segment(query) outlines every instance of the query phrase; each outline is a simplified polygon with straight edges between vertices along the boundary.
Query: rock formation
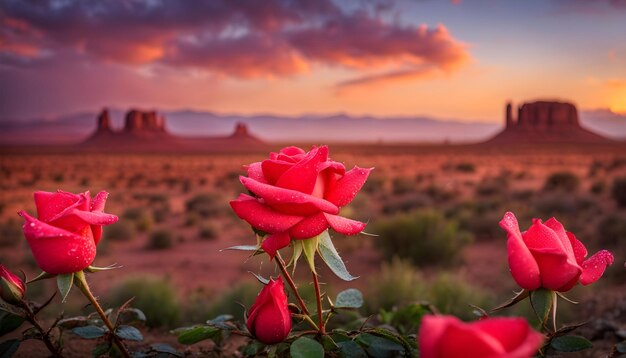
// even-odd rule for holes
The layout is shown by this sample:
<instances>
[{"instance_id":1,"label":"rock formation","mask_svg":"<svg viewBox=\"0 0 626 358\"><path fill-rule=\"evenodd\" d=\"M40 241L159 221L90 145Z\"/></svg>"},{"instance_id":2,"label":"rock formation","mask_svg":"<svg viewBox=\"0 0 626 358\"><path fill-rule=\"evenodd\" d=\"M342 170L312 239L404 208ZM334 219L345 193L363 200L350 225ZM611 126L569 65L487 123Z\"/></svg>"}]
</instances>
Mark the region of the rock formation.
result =
<instances>
[{"instance_id":1,"label":"rock formation","mask_svg":"<svg viewBox=\"0 0 626 358\"><path fill-rule=\"evenodd\" d=\"M188 152L219 151L244 151L265 146L264 142L249 133L246 123L237 123L234 131L230 136L216 137L197 137L189 138L170 135L166 129L165 118L154 111L144 111L132 109L126 113L124 120L124 127L120 130L112 130L111 121L108 110L104 109L98 117L96 132L83 144L93 150L144 152L173 152L184 151Z\"/></svg>"},{"instance_id":2,"label":"rock formation","mask_svg":"<svg viewBox=\"0 0 626 358\"><path fill-rule=\"evenodd\" d=\"M505 129L487 143L508 144L531 143L604 143L610 140L583 128L579 123L578 111L572 103L553 101L537 101L520 105L517 110L517 119L513 118L513 108L511 103L507 103L505 111Z\"/></svg>"}]
</instances>

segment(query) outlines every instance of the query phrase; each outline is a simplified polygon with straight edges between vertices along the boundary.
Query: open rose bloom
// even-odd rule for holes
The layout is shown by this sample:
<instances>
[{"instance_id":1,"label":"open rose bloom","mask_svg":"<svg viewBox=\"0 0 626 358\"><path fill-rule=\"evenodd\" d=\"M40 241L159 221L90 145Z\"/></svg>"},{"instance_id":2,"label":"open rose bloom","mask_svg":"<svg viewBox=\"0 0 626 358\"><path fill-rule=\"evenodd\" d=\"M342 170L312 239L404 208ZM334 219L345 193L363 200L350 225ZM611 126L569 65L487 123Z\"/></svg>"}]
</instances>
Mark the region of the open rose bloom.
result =
<instances>
[{"instance_id":1,"label":"open rose bloom","mask_svg":"<svg viewBox=\"0 0 626 358\"><path fill-rule=\"evenodd\" d=\"M614 259L612 254L604 249L585 260L588 251L583 244L570 232L566 232L562 224L552 217L544 223L539 219L533 219L533 223L527 231L521 232L516 218L513 213L507 212L500 222L500 226L507 231L508 240L507 246L509 266L513 277L519 286L528 290L534 290L541 287L562 292L568 291L579 282L583 285L588 285L598 280L602 275L606 267L612 264Z\"/></svg>"},{"instance_id":2,"label":"open rose bloom","mask_svg":"<svg viewBox=\"0 0 626 358\"><path fill-rule=\"evenodd\" d=\"M248 177L240 176L240 181L254 196L243 194L230 203L236 214L256 229L268 234L260 246L273 258L277 250L288 246L292 239L299 240L315 237L329 228L346 235L354 235L364 230L364 223L339 216L339 209L351 202L366 180L371 170L357 167L347 172L343 164L330 160L328 156L328 146L315 147L308 152L296 147L288 147L270 155L270 159L250 164L247 169Z\"/></svg>"},{"instance_id":3,"label":"open rose bloom","mask_svg":"<svg viewBox=\"0 0 626 358\"><path fill-rule=\"evenodd\" d=\"M118 220L117 216L109 214L103 212L108 193L101 190L92 200L89 192L74 194L61 191L55 192L47 192L39 191L34 193L34 198L37 210L38 218L34 218L24 211L18 212L25 220L23 231L37 264L42 270L50 274L66 274L80 271L88 267L96 257L96 247L102 235L102 226L114 223Z\"/></svg>"},{"instance_id":4,"label":"open rose bloom","mask_svg":"<svg viewBox=\"0 0 626 358\"><path fill-rule=\"evenodd\" d=\"M507 358L514 357L518 358L531 357L537 352L544 339L543 335L531 329L527 322L521 318L490 318L471 323L465 323L452 316L438 316L430 315L424 317L421 324L418 338L421 358L467 358L472 357Z\"/></svg>"}]
</instances>

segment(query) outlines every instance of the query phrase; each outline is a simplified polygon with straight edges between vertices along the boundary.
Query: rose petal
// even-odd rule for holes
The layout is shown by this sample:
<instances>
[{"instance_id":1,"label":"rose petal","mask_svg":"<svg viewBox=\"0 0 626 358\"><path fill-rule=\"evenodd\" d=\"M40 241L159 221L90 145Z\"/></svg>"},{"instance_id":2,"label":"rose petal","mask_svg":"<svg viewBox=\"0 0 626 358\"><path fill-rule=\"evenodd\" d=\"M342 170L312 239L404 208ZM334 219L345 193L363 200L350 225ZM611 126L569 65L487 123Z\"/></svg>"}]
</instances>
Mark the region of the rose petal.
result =
<instances>
[{"instance_id":1,"label":"rose petal","mask_svg":"<svg viewBox=\"0 0 626 358\"><path fill-rule=\"evenodd\" d=\"M577 263L576 260L573 249L572 244L562 224L553 217L544 223L544 225L554 231L557 237L562 243L569 260L573 263Z\"/></svg>"},{"instance_id":2,"label":"rose petal","mask_svg":"<svg viewBox=\"0 0 626 358\"><path fill-rule=\"evenodd\" d=\"M289 156L293 156L301 154L305 154L306 152L302 149L298 147L293 146L289 146L289 147L282 148L279 152L281 154L283 154Z\"/></svg>"},{"instance_id":3,"label":"rose petal","mask_svg":"<svg viewBox=\"0 0 626 358\"><path fill-rule=\"evenodd\" d=\"M303 217L283 214L275 211L265 205L261 204L257 199L245 194L241 194L236 200L230 201L230 205L238 216L257 229L270 233L287 232L293 226L303 219Z\"/></svg>"},{"instance_id":4,"label":"rose petal","mask_svg":"<svg viewBox=\"0 0 626 358\"><path fill-rule=\"evenodd\" d=\"M319 211L327 212L333 214L338 214L339 208L326 200L296 191L287 189L280 188L259 182L242 176L240 180L246 188L256 195L264 199L266 204L278 211L287 213L288 212L294 215L305 216L312 215Z\"/></svg>"},{"instance_id":5,"label":"rose petal","mask_svg":"<svg viewBox=\"0 0 626 358\"><path fill-rule=\"evenodd\" d=\"M328 213L323 213L328 223L333 229L339 233L346 235L355 235L363 231L366 225L366 224L361 222L336 215L326 214Z\"/></svg>"},{"instance_id":6,"label":"rose petal","mask_svg":"<svg viewBox=\"0 0 626 358\"><path fill-rule=\"evenodd\" d=\"M38 191L34 193L34 199L37 210L38 219L45 222L50 222L70 207L74 208L78 205L79 201L84 200L83 196L60 191L55 193L51 192Z\"/></svg>"},{"instance_id":7,"label":"rose petal","mask_svg":"<svg viewBox=\"0 0 626 358\"><path fill-rule=\"evenodd\" d=\"M297 224L292 227L289 232L290 236L294 239L308 239L316 236L320 234L327 229L329 225L323 213L319 213L305 218Z\"/></svg>"},{"instance_id":8,"label":"rose petal","mask_svg":"<svg viewBox=\"0 0 626 358\"><path fill-rule=\"evenodd\" d=\"M420 357L426 358L433 357L440 357L438 350L439 343L441 338L448 326L450 324L456 321L457 319L451 316L441 316L427 315L422 318L418 336L419 341Z\"/></svg>"},{"instance_id":9,"label":"rose petal","mask_svg":"<svg viewBox=\"0 0 626 358\"><path fill-rule=\"evenodd\" d=\"M451 322L441 336L440 340L444 343L439 345L439 357L503 357L506 352L502 344L492 336L475 328L470 324L465 324L459 321Z\"/></svg>"},{"instance_id":10,"label":"rose petal","mask_svg":"<svg viewBox=\"0 0 626 358\"><path fill-rule=\"evenodd\" d=\"M92 202L90 211L95 212L103 212L104 210L105 204L109 194L105 191L99 191L101 192L97 193Z\"/></svg>"},{"instance_id":11,"label":"rose petal","mask_svg":"<svg viewBox=\"0 0 626 358\"><path fill-rule=\"evenodd\" d=\"M588 253L586 248L572 233L568 232L567 233L568 239L569 239L573 249L574 254L576 261L581 266L583 262Z\"/></svg>"},{"instance_id":12,"label":"rose petal","mask_svg":"<svg viewBox=\"0 0 626 358\"><path fill-rule=\"evenodd\" d=\"M268 235L261 244L261 248L270 256L270 260L272 260L276 254L277 251L289 245L291 238L287 232L279 232L281 233L276 233Z\"/></svg>"},{"instance_id":13,"label":"rose petal","mask_svg":"<svg viewBox=\"0 0 626 358\"><path fill-rule=\"evenodd\" d=\"M60 228L52 226L46 223L32 217L22 210L19 214L25 219L23 230L37 264L44 271L51 274L63 274L77 272L82 270L89 266L94 260L96 253L96 246L92 236L90 235L81 236Z\"/></svg>"},{"instance_id":14,"label":"rose petal","mask_svg":"<svg viewBox=\"0 0 626 358\"><path fill-rule=\"evenodd\" d=\"M508 260L512 276L519 286L525 289L532 290L539 288L541 283L540 278L539 267L536 261L530 251L526 246L523 240L516 217L511 212L507 212L499 223L500 227L507 231L507 244Z\"/></svg>"},{"instance_id":15,"label":"rose petal","mask_svg":"<svg viewBox=\"0 0 626 358\"><path fill-rule=\"evenodd\" d=\"M531 329L526 321L522 318L503 318L497 317L483 320L472 323L472 327L488 334L501 343L507 353L512 357L531 357L537 350L544 338L541 334Z\"/></svg>"},{"instance_id":16,"label":"rose petal","mask_svg":"<svg viewBox=\"0 0 626 358\"><path fill-rule=\"evenodd\" d=\"M276 186L301 192L307 194L312 194L320 169L320 164L328 160L328 147L323 146L321 147L312 149L306 156L305 158L289 168L288 170L284 172L276 182Z\"/></svg>"},{"instance_id":17,"label":"rose petal","mask_svg":"<svg viewBox=\"0 0 626 358\"><path fill-rule=\"evenodd\" d=\"M342 207L348 204L352 201L359 190L360 190L367 179L370 173L373 168L360 168L355 166L354 168L347 172L345 174L342 178L338 180L332 188L328 188L325 197L327 200L339 207Z\"/></svg>"},{"instance_id":18,"label":"rose petal","mask_svg":"<svg viewBox=\"0 0 626 358\"><path fill-rule=\"evenodd\" d=\"M588 285L598 280L603 274L607 266L612 265L614 261L614 257L609 251L605 250L601 250L583 262L582 267L583 271L580 277L580 283L583 285Z\"/></svg>"},{"instance_id":19,"label":"rose petal","mask_svg":"<svg viewBox=\"0 0 626 358\"><path fill-rule=\"evenodd\" d=\"M276 160L270 160L265 160L261 163L262 173L265 180L267 184L275 185L279 178L289 169L295 165L286 161Z\"/></svg>"}]
</instances>

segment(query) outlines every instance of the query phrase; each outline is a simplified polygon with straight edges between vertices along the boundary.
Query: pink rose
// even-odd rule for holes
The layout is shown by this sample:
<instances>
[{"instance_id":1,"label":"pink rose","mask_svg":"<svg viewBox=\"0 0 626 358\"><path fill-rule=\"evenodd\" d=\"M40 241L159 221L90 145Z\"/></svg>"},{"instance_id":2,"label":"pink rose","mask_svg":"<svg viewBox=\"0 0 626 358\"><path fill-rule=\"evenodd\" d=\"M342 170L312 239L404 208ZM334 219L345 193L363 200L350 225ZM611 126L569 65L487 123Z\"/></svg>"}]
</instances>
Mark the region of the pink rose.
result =
<instances>
[{"instance_id":1,"label":"pink rose","mask_svg":"<svg viewBox=\"0 0 626 358\"><path fill-rule=\"evenodd\" d=\"M270 153L270 159L250 164L247 169L248 177L241 176L240 181L254 196L242 194L230 203L236 214L256 229L269 234L260 246L273 258L277 250L289 245L291 239L307 239L318 235L330 227L341 234L354 235L364 230L365 223L348 219L338 215L340 208L350 203L365 182L371 170L356 167L346 172L344 165L328 159L328 146L314 147L308 153L297 147L288 147L281 149L279 153Z\"/></svg>"},{"instance_id":2,"label":"pink rose","mask_svg":"<svg viewBox=\"0 0 626 358\"><path fill-rule=\"evenodd\" d=\"M17 276L8 270L6 268L4 265L0 264L0 297L6 302L12 304L19 304L23 299L25 295L26 291L26 286L22 280Z\"/></svg>"},{"instance_id":3,"label":"pink rose","mask_svg":"<svg viewBox=\"0 0 626 358\"><path fill-rule=\"evenodd\" d=\"M517 220L513 213L507 212L500 222L500 226L507 231L508 240L507 245L509 266L513 277L519 286L528 290L534 290L541 287L562 292L568 291L579 282L583 285L588 285L598 280L605 271L606 266L611 265L614 259L612 254L605 250L601 250L586 260L587 251L584 245L570 232L566 232L562 224L553 217L544 223L539 219L533 219L533 225L526 231L521 234Z\"/></svg>"},{"instance_id":4,"label":"pink rose","mask_svg":"<svg viewBox=\"0 0 626 358\"><path fill-rule=\"evenodd\" d=\"M254 337L265 344L273 344L281 342L288 336L291 329L291 318L288 306L288 301L284 290L284 286L281 276L276 281L272 280L266 285L262 289L248 313L246 321L247 328Z\"/></svg>"},{"instance_id":5,"label":"pink rose","mask_svg":"<svg viewBox=\"0 0 626 358\"><path fill-rule=\"evenodd\" d=\"M116 215L107 214L103 212L108 192L100 191L92 200L89 192L76 194L60 191L55 193L40 191L33 193L39 219L34 218L24 211L20 211L19 215L25 219L23 231L38 265L42 270L50 274L66 274L80 271L88 267L95 260L96 246L102 235L102 225L114 224L118 219Z\"/></svg>"},{"instance_id":6,"label":"pink rose","mask_svg":"<svg viewBox=\"0 0 626 358\"><path fill-rule=\"evenodd\" d=\"M541 334L531 329L526 321L521 318L490 318L470 323L465 323L452 316L441 316L427 315L422 320L418 338L421 358L458 358L472 357L477 358L481 357L498 358L513 357L520 358L533 356L541 345L544 338Z\"/></svg>"}]
</instances>

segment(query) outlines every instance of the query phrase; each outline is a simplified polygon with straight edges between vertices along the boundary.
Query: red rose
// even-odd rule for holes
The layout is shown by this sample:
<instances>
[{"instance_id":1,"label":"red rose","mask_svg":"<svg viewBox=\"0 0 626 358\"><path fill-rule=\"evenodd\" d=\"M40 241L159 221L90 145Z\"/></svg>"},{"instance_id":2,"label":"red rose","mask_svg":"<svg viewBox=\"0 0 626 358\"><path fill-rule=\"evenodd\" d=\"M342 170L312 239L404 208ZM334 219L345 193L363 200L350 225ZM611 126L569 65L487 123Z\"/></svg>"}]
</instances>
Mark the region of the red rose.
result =
<instances>
[{"instance_id":1,"label":"red rose","mask_svg":"<svg viewBox=\"0 0 626 358\"><path fill-rule=\"evenodd\" d=\"M23 230L32 252L37 263L42 270L51 274L63 274L77 272L87 268L94 260L96 253L96 246L102 235L102 225L108 225L114 223L118 220L117 216L109 214L103 212L108 192L100 191L92 200L89 192L76 194L60 191L55 193L38 191L33 193L38 215L38 219L32 217L24 211L18 212L25 220Z\"/></svg>"},{"instance_id":2,"label":"red rose","mask_svg":"<svg viewBox=\"0 0 626 358\"><path fill-rule=\"evenodd\" d=\"M364 223L348 219L338 215L340 208L350 203L365 182L371 170L356 167L346 172L344 165L328 159L328 146L313 147L308 153L297 147L285 147L278 153L270 153L270 159L250 164L247 169L248 177L241 176L240 181L254 196L243 194L230 203L236 214L255 228L269 234L260 246L273 258L277 250L287 246L292 239L307 239L318 235L330 227L341 234L354 235L364 230Z\"/></svg>"},{"instance_id":3,"label":"red rose","mask_svg":"<svg viewBox=\"0 0 626 358\"><path fill-rule=\"evenodd\" d=\"M16 304L20 303L23 299L26 291L26 287L23 281L19 277L7 270L4 265L0 264L0 297L6 302L12 304Z\"/></svg>"},{"instance_id":4,"label":"red rose","mask_svg":"<svg viewBox=\"0 0 626 358\"><path fill-rule=\"evenodd\" d=\"M531 329L526 321L521 318L490 318L471 323L465 323L452 316L439 316L429 315L422 319L418 338L421 358L487 357L494 358L514 357L519 358L532 356L536 353L544 338L541 334Z\"/></svg>"},{"instance_id":5,"label":"red rose","mask_svg":"<svg viewBox=\"0 0 626 358\"><path fill-rule=\"evenodd\" d=\"M281 342L287 337L291 329L291 319L286 296L282 279L280 276L276 281L272 280L266 285L262 289L248 313L246 321L247 328L254 337L265 344L273 344Z\"/></svg>"},{"instance_id":6,"label":"red rose","mask_svg":"<svg viewBox=\"0 0 626 358\"><path fill-rule=\"evenodd\" d=\"M566 232L562 224L553 217L544 223L539 219L533 219L533 223L527 231L521 234L517 220L513 213L507 212L500 222L500 226L507 231L508 240L507 245L509 266L513 277L519 286L528 290L534 290L540 287L563 292L568 291L579 282L583 285L588 285L598 280L602 275L607 265L611 265L614 259L612 254L605 250L601 250L586 260L587 251L584 245L570 232Z\"/></svg>"}]
</instances>

